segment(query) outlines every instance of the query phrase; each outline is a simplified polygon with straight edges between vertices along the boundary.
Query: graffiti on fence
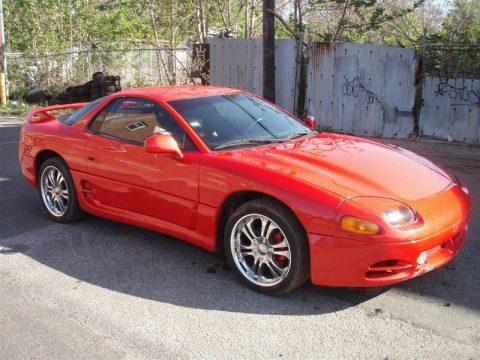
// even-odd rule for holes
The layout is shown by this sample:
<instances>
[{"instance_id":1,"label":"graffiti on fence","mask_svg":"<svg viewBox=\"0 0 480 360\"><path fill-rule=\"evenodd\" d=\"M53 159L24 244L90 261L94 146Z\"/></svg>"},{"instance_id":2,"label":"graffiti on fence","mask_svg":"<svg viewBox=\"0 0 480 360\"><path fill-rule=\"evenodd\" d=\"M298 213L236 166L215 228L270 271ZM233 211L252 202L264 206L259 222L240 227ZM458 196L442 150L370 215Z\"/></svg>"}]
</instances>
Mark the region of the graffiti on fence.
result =
<instances>
[{"instance_id":1,"label":"graffiti on fence","mask_svg":"<svg viewBox=\"0 0 480 360\"><path fill-rule=\"evenodd\" d=\"M350 82L345 76L345 81L342 85L342 91L343 95L347 96L351 96L355 98L359 96L361 92L367 94L367 104L371 104L376 103L382 104L376 93L365 88L358 77L354 77Z\"/></svg>"},{"instance_id":2,"label":"graffiti on fence","mask_svg":"<svg viewBox=\"0 0 480 360\"><path fill-rule=\"evenodd\" d=\"M434 92L436 96L449 96L450 99L454 100L458 100L462 102L462 103L451 104L458 106L458 105L473 106L480 104L480 89L475 90L469 89L465 86L459 87L449 84L449 78L441 78L436 91Z\"/></svg>"}]
</instances>

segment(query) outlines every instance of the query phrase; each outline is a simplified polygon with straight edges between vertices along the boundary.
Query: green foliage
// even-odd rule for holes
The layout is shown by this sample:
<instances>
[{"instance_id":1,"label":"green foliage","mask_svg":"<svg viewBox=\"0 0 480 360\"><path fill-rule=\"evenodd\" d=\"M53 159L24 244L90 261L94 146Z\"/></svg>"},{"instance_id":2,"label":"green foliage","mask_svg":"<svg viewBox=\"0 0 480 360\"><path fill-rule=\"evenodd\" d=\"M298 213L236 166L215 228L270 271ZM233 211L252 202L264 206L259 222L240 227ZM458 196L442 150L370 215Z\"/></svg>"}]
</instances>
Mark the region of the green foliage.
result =
<instances>
[{"instance_id":1,"label":"green foliage","mask_svg":"<svg viewBox=\"0 0 480 360\"><path fill-rule=\"evenodd\" d=\"M4 0L7 51L27 53L34 58L35 65L43 75L42 82L48 85L62 74L62 61L72 61L72 59L57 60L47 67L39 54L46 53L63 53L75 50L97 49L104 51L112 49L145 47L152 45L156 47L173 47L190 39L195 41L226 27L238 38L261 37L262 13L262 0L54 0ZM454 0L453 7L444 20L432 25L425 19L435 8L430 1L420 0L277 0L280 13L293 31L308 31L313 40L330 41L334 40L378 43L419 49L426 28L428 42L457 42L465 43L480 42L480 0ZM11 71L25 77L31 64L13 63ZM288 38L292 35L277 20L276 35L280 38ZM77 71L86 71L90 68L79 65ZM28 82L28 78L19 78L12 81ZM95 63L95 55L91 55L90 63Z\"/></svg>"},{"instance_id":2,"label":"green foliage","mask_svg":"<svg viewBox=\"0 0 480 360\"><path fill-rule=\"evenodd\" d=\"M170 42L173 32L177 36L179 41L183 41L194 32L194 24L193 19L190 15L194 9L192 1L116 0L106 0L102 2L81 0L4 0L6 27L6 42L10 52L52 52L65 51L72 48L87 48L91 46L106 49L128 46L133 47L139 44L151 44L156 42L151 15L161 43ZM181 23L181 28L177 26Z\"/></svg>"},{"instance_id":3,"label":"green foliage","mask_svg":"<svg viewBox=\"0 0 480 360\"><path fill-rule=\"evenodd\" d=\"M443 30L442 35L444 42L459 43L476 43L480 42L480 0L455 0L453 9L449 13L445 19L443 24L444 32Z\"/></svg>"},{"instance_id":4,"label":"green foliage","mask_svg":"<svg viewBox=\"0 0 480 360\"><path fill-rule=\"evenodd\" d=\"M425 0L415 0L407 5L406 1L389 2L384 0L314 0L308 2L306 13L310 14L308 19L309 27L313 30L315 38L324 41L331 41L338 40L360 42L367 42L372 40L371 33L380 34L387 24L390 24L414 12L423 4ZM316 18L314 14L318 14Z\"/></svg>"},{"instance_id":5,"label":"green foliage","mask_svg":"<svg viewBox=\"0 0 480 360\"><path fill-rule=\"evenodd\" d=\"M7 102L7 105L4 107L0 107L0 115L26 115L34 106L27 104L23 102L19 101L20 102Z\"/></svg>"}]
</instances>

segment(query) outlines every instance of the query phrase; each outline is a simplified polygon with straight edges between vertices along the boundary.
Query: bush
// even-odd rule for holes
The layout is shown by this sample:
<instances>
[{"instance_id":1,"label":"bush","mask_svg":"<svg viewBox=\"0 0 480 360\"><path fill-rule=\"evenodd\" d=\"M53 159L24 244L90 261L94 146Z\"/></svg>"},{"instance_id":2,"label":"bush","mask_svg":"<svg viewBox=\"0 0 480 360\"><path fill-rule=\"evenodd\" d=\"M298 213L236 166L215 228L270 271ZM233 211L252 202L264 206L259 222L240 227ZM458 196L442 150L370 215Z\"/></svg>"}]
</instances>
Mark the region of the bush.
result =
<instances>
[{"instance_id":1,"label":"bush","mask_svg":"<svg viewBox=\"0 0 480 360\"><path fill-rule=\"evenodd\" d=\"M0 107L0 116L5 115L26 115L34 106L29 105L25 103L22 101L8 101L6 106L4 107Z\"/></svg>"}]
</instances>

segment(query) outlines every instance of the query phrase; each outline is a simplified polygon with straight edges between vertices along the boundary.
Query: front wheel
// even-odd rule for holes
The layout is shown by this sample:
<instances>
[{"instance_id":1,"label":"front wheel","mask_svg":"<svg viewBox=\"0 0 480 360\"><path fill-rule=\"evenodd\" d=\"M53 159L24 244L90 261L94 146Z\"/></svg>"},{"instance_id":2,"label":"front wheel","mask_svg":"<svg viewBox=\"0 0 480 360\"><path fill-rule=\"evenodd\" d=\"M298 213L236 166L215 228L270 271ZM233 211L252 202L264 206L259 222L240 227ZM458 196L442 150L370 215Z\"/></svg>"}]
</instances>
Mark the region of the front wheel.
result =
<instances>
[{"instance_id":1,"label":"front wheel","mask_svg":"<svg viewBox=\"0 0 480 360\"><path fill-rule=\"evenodd\" d=\"M262 198L248 202L241 206L232 214L227 223L225 234L225 246L227 258L231 265L243 281L254 290L271 295L277 295L289 292L307 280L309 273L309 257L307 240L305 232L297 218L293 215L289 209L274 200L266 198Z\"/></svg>"}]
</instances>

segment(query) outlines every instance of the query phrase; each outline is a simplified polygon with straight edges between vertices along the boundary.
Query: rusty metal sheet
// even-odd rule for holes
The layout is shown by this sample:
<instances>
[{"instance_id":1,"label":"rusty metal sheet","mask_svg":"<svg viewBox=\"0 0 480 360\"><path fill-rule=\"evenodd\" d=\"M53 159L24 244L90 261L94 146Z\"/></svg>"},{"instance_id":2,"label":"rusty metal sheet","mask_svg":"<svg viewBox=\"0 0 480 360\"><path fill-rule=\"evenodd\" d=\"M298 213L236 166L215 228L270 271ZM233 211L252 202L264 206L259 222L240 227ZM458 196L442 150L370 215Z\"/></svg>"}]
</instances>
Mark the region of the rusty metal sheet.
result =
<instances>
[{"instance_id":1,"label":"rusty metal sheet","mask_svg":"<svg viewBox=\"0 0 480 360\"><path fill-rule=\"evenodd\" d=\"M290 112L293 113L295 106L295 80L297 63L296 62L296 51L297 53L296 41L292 39L286 39L282 40L276 40L275 45L275 63L276 69L275 78L275 100L276 104Z\"/></svg>"},{"instance_id":2,"label":"rusty metal sheet","mask_svg":"<svg viewBox=\"0 0 480 360\"><path fill-rule=\"evenodd\" d=\"M416 63L414 50L367 44L336 43L311 43L309 50L310 59L307 80L306 106L308 113L316 117L320 128L329 130L368 136L406 138L412 135L414 126L413 111L415 95L415 73Z\"/></svg>"},{"instance_id":3,"label":"rusty metal sheet","mask_svg":"<svg viewBox=\"0 0 480 360\"><path fill-rule=\"evenodd\" d=\"M431 136L452 141L459 141L474 144L480 144L480 79L465 79L459 78L449 79L434 77L425 77L422 94L423 100L423 105L420 112L419 125L421 134L425 136Z\"/></svg>"},{"instance_id":4,"label":"rusty metal sheet","mask_svg":"<svg viewBox=\"0 0 480 360\"><path fill-rule=\"evenodd\" d=\"M242 89L255 93L259 95L263 95L263 41L260 39L234 39L212 38L207 40L210 45L210 68L209 83L213 85L219 85ZM276 87L276 103L288 111L293 112L294 106L295 90L296 48L295 41L290 39L284 40L276 40Z\"/></svg>"}]
</instances>

